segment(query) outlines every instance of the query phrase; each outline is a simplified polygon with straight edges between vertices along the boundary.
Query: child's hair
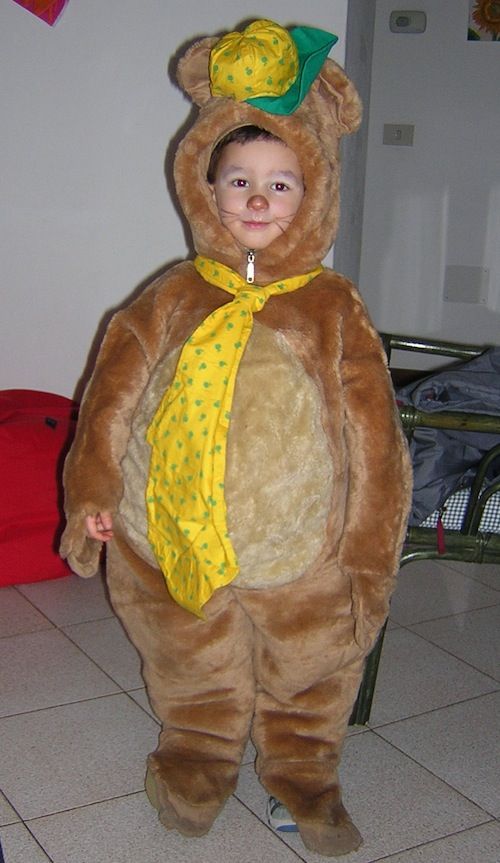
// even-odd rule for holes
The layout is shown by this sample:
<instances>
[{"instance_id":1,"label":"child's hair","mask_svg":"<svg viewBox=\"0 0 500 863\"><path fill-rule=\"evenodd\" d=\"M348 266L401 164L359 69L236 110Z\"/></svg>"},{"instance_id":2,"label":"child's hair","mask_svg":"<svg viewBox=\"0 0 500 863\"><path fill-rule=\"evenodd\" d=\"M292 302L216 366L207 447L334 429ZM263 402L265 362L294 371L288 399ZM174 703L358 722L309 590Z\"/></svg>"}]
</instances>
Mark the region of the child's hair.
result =
<instances>
[{"instance_id":1,"label":"child's hair","mask_svg":"<svg viewBox=\"0 0 500 863\"><path fill-rule=\"evenodd\" d=\"M268 140L277 141L284 144L281 139L267 130L254 125L246 125L237 128L228 133L217 143L212 152L207 172L207 181L211 184L215 183L216 172L221 155L225 147L231 143L237 143L242 144L258 140Z\"/></svg>"}]
</instances>

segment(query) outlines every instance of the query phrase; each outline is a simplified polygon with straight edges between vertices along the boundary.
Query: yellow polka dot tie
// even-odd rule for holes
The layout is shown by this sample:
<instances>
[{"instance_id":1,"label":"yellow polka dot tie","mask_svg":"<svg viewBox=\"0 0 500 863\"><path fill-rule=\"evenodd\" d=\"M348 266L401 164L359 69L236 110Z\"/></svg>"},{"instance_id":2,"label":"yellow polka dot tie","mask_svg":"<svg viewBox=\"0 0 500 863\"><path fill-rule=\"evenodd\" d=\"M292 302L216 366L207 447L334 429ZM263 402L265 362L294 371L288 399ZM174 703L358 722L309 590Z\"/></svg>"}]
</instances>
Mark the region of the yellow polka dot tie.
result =
<instances>
[{"instance_id":1,"label":"yellow polka dot tie","mask_svg":"<svg viewBox=\"0 0 500 863\"><path fill-rule=\"evenodd\" d=\"M148 429L146 438L151 447L150 471L146 495L148 519L148 537L173 599L196 616L203 617L202 608L216 589L230 583L238 573L238 562L228 535L224 485L227 437L236 376L240 361L253 326L253 314L259 311L271 295L293 291L305 285L322 271L322 266L310 272L261 287L248 283L237 273L216 261L198 256L193 264L205 280L235 295L234 300L218 308L206 318L187 341L182 349L173 382L167 390Z\"/></svg>"}]
</instances>

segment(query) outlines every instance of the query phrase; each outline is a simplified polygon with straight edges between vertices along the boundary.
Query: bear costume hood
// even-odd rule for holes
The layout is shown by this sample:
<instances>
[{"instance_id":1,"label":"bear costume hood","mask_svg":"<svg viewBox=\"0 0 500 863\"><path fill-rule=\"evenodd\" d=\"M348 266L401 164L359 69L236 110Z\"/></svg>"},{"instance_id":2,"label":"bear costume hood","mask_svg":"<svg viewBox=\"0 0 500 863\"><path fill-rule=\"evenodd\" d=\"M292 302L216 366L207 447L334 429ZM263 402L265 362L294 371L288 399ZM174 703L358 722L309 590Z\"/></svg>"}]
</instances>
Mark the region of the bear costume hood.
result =
<instances>
[{"instance_id":1,"label":"bear costume hood","mask_svg":"<svg viewBox=\"0 0 500 863\"><path fill-rule=\"evenodd\" d=\"M291 114L281 115L254 106L256 100L238 101L228 96L212 95L209 69L211 51L218 42L216 37L207 37L193 44L180 59L177 71L178 82L183 90L200 109L197 119L179 145L174 164L175 185L182 208L190 225L197 254L215 259L243 275L246 267L246 258L240 246L220 221L207 179L207 171L213 149L224 136L241 126L252 125L260 127L281 139L295 152L303 173L305 192L300 208L284 234L256 254L255 277L256 284L264 284L311 270L319 266L334 241L338 222L339 204L339 145L342 135L357 130L361 117L361 103L354 86L337 63L327 57L299 106ZM272 22L260 21L251 25L274 26ZM310 31L329 36L322 31Z\"/></svg>"}]
</instances>

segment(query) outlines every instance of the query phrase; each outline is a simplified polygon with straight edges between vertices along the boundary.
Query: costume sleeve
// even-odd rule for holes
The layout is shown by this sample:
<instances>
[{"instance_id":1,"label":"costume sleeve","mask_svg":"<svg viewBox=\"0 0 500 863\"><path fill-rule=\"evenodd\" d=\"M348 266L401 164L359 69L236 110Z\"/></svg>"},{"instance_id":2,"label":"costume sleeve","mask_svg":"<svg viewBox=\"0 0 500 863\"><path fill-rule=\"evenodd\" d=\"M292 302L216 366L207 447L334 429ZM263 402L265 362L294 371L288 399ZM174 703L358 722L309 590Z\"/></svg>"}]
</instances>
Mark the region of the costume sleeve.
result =
<instances>
[{"instance_id":1,"label":"costume sleeve","mask_svg":"<svg viewBox=\"0 0 500 863\"><path fill-rule=\"evenodd\" d=\"M87 537L85 527L85 517L105 510L115 514L122 495L122 478L120 465L129 439L132 416L146 385L152 370L165 347L172 302L161 300L162 290L148 289L134 304L115 315L108 328L98 356L95 368L82 400L75 439L65 462L63 477L65 502L66 527L61 540L60 553L75 572L83 576L93 576L98 569L102 543Z\"/></svg>"},{"instance_id":2,"label":"costume sleeve","mask_svg":"<svg viewBox=\"0 0 500 863\"><path fill-rule=\"evenodd\" d=\"M379 338L369 320L361 300L355 296L354 307L344 319L341 371L345 404L345 430L348 459L348 487L345 522L339 549L339 563L351 579L356 642L365 650L371 647L388 614L390 596L395 583L411 500L411 469L406 441L402 431L384 351Z\"/></svg>"}]
</instances>

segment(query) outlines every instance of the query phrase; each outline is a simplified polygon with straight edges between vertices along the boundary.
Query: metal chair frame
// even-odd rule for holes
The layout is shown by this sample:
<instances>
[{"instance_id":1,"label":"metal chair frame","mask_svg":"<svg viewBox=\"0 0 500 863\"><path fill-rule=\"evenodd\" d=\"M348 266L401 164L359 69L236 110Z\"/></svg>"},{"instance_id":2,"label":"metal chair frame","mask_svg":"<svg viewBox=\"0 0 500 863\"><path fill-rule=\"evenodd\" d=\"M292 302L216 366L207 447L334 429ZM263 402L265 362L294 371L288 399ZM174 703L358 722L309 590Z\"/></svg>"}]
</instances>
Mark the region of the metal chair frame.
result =
<instances>
[{"instance_id":1,"label":"metal chair frame","mask_svg":"<svg viewBox=\"0 0 500 863\"><path fill-rule=\"evenodd\" d=\"M445 553L438 552L435 528L423 527L412 527L408 529L401 556L401 567L412 561L430 559L451 560L480 563L500 563L500 533L484 533L478 530L484 508L490 497L500 490L500 476L485 491L481 491L488 468L493 461L500 457L500 416L453 411L427 413L410 406L401 406L400 412L403 429L410 441L415 428L421 427L483 432L498 434L499 444L493 447L478 464L462 524L459 530L444 529ZM486 347L381 333L381 337L390 363L393 350L411 351L445 357L461 361L477 357L485 351ZM386 626L385 624L372 651L366 661L364 676L350 720L350 724L366 724L369 720ZM427 372L422 372L420 377L426 376Z\"/></svg>"}]
</instances>

